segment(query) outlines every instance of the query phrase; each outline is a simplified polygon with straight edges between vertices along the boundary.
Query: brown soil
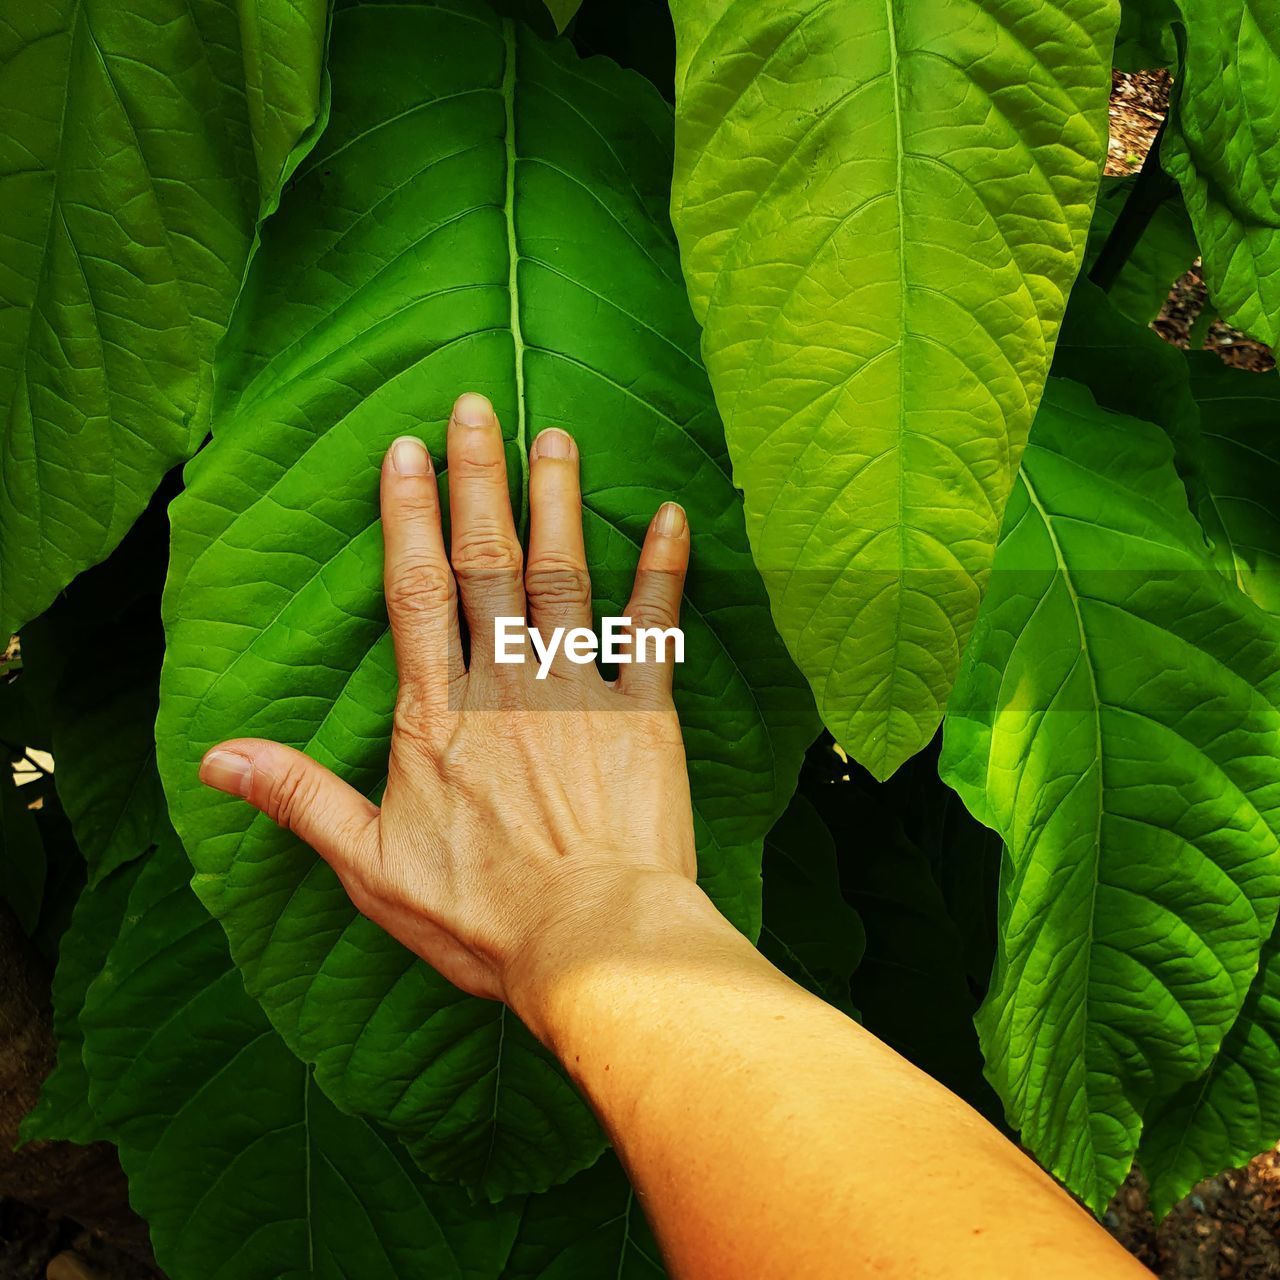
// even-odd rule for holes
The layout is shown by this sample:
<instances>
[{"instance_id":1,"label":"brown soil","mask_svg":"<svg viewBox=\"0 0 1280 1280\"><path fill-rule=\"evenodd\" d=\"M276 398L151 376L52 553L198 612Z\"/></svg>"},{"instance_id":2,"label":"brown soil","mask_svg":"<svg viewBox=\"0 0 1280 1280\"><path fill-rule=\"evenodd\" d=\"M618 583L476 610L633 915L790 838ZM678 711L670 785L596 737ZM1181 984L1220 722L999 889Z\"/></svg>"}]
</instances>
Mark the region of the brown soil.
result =
<instances>
[{"instance_id":1,"label":"brown soil","mask_svg":"<svg viewBox=\"0 0 1280 1280\"><path fill-rule=\"evenodd\" d=\"M1113 1202L1105 1220L1111 1233L1163 1280L1276 1280L1280 1275L1280 1153L1273 1151L1260 1156L1243 1169L1229 1171L1203 1182L1155 1228L1147 1201L1146 1185L1140 1173L1132 1174Z\"/></svg>"}]
</instances>

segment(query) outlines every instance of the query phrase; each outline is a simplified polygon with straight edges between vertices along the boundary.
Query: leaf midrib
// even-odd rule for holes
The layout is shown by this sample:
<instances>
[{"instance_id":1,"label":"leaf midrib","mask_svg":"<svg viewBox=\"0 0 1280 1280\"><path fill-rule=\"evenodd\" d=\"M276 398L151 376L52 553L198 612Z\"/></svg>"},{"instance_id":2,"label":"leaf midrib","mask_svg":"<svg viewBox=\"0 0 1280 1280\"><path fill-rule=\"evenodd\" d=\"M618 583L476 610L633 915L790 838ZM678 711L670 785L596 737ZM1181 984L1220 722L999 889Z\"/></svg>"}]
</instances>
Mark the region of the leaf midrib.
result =
<instances>
[{"instance_id":1,"label":"leaf midrib","mask_svg":"<svg viewBox=\"0 0 1280 1280\"><path fill-rule=\"evenodd\" d=\"M508 285L510 304L510 322L513 344L517 420L516 439L521 465L521 507L519 519L519 535L523 543L528 529L529 504L528 495L529 469L524 374L525 346L521 323L518 278L519 255L515 221L515 186L517 158L515 112L517 41L514 20L504 17L502 26L506 52L502 87L505 115L504 143L506 159L504 208L509 266Z\"/></svg>"},{"instance_id":2,"label":"leaf midrib","mask_svg":"<svg viewBox=\"0 0 1280 1280\"><path fill-rule=\"evenodd\" d=\"M1100 884L1102 798L1105 794L1105 764L1102 746L1100 706L1096 674L1091 658L1087 632L1083 620L1079 596L1050 515L1039 495L1024 463L1018 470L1030 502L1042 520L1073 609L1080 638L1081 656L1089 675L1094 731L1094 750L1098 774L1098 798L1092 847L1093 853L1092 883L1085 942L1084 979L1081 985L1085 1027L1089 1026L1088 1009L1090 997L1098 889ZM1096 1183L1096 1153L1091 1128L1086 1124L1085 1133L1093 1156L1090 1178ZM1087 1097L1088 1091L1087 1042L1081 1046L1080 1058L1085 1072L1083 1088Z\"/></svg>"}]
</instances>

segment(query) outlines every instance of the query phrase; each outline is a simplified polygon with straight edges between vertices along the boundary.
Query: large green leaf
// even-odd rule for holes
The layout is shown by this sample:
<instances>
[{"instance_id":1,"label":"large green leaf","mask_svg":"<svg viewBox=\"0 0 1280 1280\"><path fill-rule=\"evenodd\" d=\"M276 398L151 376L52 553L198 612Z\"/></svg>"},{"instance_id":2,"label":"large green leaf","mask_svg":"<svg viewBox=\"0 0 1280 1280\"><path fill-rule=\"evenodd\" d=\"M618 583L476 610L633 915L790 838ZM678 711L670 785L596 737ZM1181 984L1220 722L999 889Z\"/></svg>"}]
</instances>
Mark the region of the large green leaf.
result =
<instances>
[{"instance_id":1,"label":"large green leaf","mask_svg":"<svg viewBox=\"0 0 1280 1280\"><path fill-rule=\"evenodd\" d=\"M171 1280L304 1280L407 1280L478 1280L496 1277L514 1232L520 1206L473 1208L463 1192L431 1186L396 1145L366 1121L343 1115L313 1086L308 1069L292 1056L245 992L228 956L225 936L189 890L189 864L171 833L141 865L119 933L80 934L76 942L97 959L102 971L89 987L81 1017L84 1060L98 1132L118 1143L133 1205L149 1223L157 1259Z\"/></svg>"},{"instance_id":2,"label":"large green leaf","mask_svg":"<svg viewBox=\"0 0 1280 1280\"><path fill-rule=\"evenodd\" d=\"M673 0L678 45L676 161L672 207L691 299L704 329L703 352L722 414L754 554L769 587L775 619L838 742L878 777L885 777L933 737L989 574L1002 514L1048 368L1066 297L1081 260L1106 144L1110 48L1118 18L1115 0L918 0L913 4L805 0L781 5Z\"/></svg>"},{"instance_id":3,"label":"large green leaf","mask_svg":"<svg viewBox=\"0 0 1280 1280\"><path fill-rule=\"evenodd\" d=\"M1151 1107L1144 1130L1138 1157L1151 1187L1151 1207L1158 1221L1203 1178L1245 1163L1280 1141L1280 934L1277 930L1263 949L1259 969L1238 1019L1207 1073Z\"/></svg>"},{"instance_id":4,"label":"large green leaf","mask_svg":"<svg viewBox=\"0 0 1280 1280\"><path fill-rule=\"evenodd\" d=\"M235 0L244 68L244 84L263 216L275 209L282 186L314 143L328 115L329 89L325 66L330 0Z\"/></svg>"},{"instance_id":5,"label":"large green leaf","mask_svg":"<svg viewBox=\"0 0 1280 1280\"><path fill-rule=\"evenodd\" d=\"M261 734L300 746L372 794L384 779L396 679L382 596L376 472L382 452L400 431L421 432L440 458L450 402L465 387L491 394L508 432L510 467L521 511L527 440L553 422L571 429L582 451L587 548L601 611L620 610L648 518L663 499L677 493L692 519L694 560L684 618L687 654L676 689L688 751L703 884L746 931L758 929L761 841L790 794L815 719L804 686L770 625L763 590L753 569L665 213L672 124L670 110L646 82L601 60L580 63L566 44L547 45L475 2L350 7L335 17L332 122L270 224L225 348L225 385L211 444L188 469L189 490L173 505L173 561L166 601L168 640L158 732L162 776L205 903L223 922L249 989L335 1102L386 1122L435 1176L467 1180L492 1196L549 1185L591 1162L603 1146L594 1122L559 1069L501 1006L464 997L353 910L333 874L304 847L241 804L199 787L195 766L207 745L237 733Z\"/></svg>"},{"instance_id":6,"label":"large green leaf","mask_svg":"<svg viewBox=\"0 0 1280 1280\"><path fill-rule=\"evenodd\" d=\"M1273 347L1280 339L1280 148L1274 144L1280 125L1280 6L1243 0L1176 0L1184 31L1182 61L1160 159L1165 168L1179 182L1202 254L1204 274L1211 298L1223 319Z\"/></svg>"},{"instance_id":7,"label":"large green leaf","mask_svg":"<svg viewBox=\"0 0 1280 1280\"><path fill-rule=\"evenodd\" d=\"M6 212L0 247L0 403L4 414L0 472L0 630L5 636L42 610L75 574L111 551L142 509L163 473L195 449L208 425L211 356L238 290L259 215L276 196L258 172L283 177L293 145L322 111L323 0L140 0L125 6L108 0L25 0L9 7L0 34L0 204Z\"/></svg>"},{"instance_id":8,"label":"large green leaf","mask_svg":"<svg viewBox=\"0 0 1280 1280\"><path fill-rule=\"evenodd\" d=\"M1029 1149L1100 1213L1134 1157L1145 1104L1205 1071L1239 1011L1276 913L1280 884L1280 780L1273 765L1280 750L1280 629L1213 569L1201 531L1190 515L1167 437L1155 426L1101 411L1083 388L1054 382L1041 410L1006 519L990 590L947 715L941 768L975 815L1001 834L1010 853L1002 880L999 952L991 989L978 1020L990 1076Z\"/></svg>"},{"instance_id":9,"label":"large green leaf","mask_svg":"<svg viewBox=\"0 0 1280 1280\"><path fill-rule=\"evenodd\" d=\"M1189 356L1190 386L1200 411L1198 458L1203 481L1197 510L1214 545L1214 559L1231 580L1267 611L1280 615L1280 376L1229 368L1213 353L1196 353Z\"/></svg>"},{"instance_id":10,"label":"large green leaf","mask_svg":"<svg viewBox=\"0 0 1280 1280\"><path fill-rule=\"evenodd\" d=\"M58 962L52 986L53 1026L58 1041L55 1068L45 1080L36 1106L24 1117L20 1129L21 1140L67 1140L84 1144L98 1140L104 1133L89 1102L89 1080L82 1058L84 1039L79 1020L89 985L98 976L110 943L119 933L141 863L134 860L104 878L93 890L81 893L58 949Z\"/></svg>"}]
</instances>

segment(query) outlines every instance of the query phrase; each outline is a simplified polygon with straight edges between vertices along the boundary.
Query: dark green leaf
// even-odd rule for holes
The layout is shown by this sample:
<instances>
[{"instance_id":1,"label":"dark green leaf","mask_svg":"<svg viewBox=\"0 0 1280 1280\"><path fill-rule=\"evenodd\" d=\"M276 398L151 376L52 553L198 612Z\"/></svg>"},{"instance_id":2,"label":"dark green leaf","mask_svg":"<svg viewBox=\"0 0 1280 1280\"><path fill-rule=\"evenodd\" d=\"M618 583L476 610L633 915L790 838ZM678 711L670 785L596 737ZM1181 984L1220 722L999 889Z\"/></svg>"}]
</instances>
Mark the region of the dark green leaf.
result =
<instances>
[{"instance_id":1,"label":"dark green leaf","mask_svg":"<svg viewBox=\"0 0 1280 1280\"><path fill-rule=\"evenodd\" d=\"M1170 24L1178 16L1174 0L1121 0L1121 15L1113 61L1118 68L1131 72L1172 66L1178 57Z\"/></svg>"},{"instance_id":2,"label":"dark green leaf","mask_svg":"<svg viewBox=\"0 0 1280 1280\"><path fill-rule=\"evenodd\" d=\"M526 444L544 425L570 428L582 452L587 551L600 612L619 612L649 517L674 493L689 511L694 541L677 700L686 736L703 885L746 932L758 930L760 843L790 795L814 722L806 691L770 624L764 591L753 568L665 212L671 161L671 111L645 81L600 59L580 63L566 43L545 44L479 4L349 7L335 17L332 121L270 224L223 354L225 379L212 444L188 467L188 491L173 505L173 565L165 602L168 639L158 730L162 775L205 902L224 923L249 989L338 1105L385 1122L434 1176L466 1180L493 1197L547 1186L594 1161L604 1140L561 1070L502 1007L464 997L354 910L333 874L310 851L238 802L200 787L195 768L204 748L238 732L272 737L304 749L371 794L384 780L396 678L382 595L376 476L383 451L400 431L420 433L440 458L450 402L467 387L491 395L508 432L514 495L523 513Z\"/></svg>"},{"instance_id":3,"label":"dark green leaf","mask_svg":"<svg viewBox=\"0 0 1280 1280\"><path fill-rule=\"evenodd\" d=\"M1226 367L1214 353L1194 353L1189 357L1190 387L1200 411L1199 460L1203 481L1197 510L1214 546L1214 559L1224 573L1258 604L1272 614L1280 614L1280 375L1274 372L1263 374Z\"/></svg>"},{"instance_id":4,"label":"dark green leaf","mask_svg":"<svg viewBox=\"0 0 1280 1280\"><path fill-rule=\"evenodd\" d=\"M1159 204L1124 266L1107 292L1112 305L1119 313L1145 326L1160 313L1173 285L1192 265L1198 255L1195 236L1180 195L1174 186L1173 193ZM1085 261L1086 270L1092 265L1114 227L1118 216L1133 193L1136 176L1103 179L1089 232ZM1070 305L1059 344L1065 340L1070 314Z\"/></svg>"},{"instance_id":5,"label":"dark green leaf","mask_svg":"<svg viewBox=\"0 0 1280 1280\"><path fill-rule=\"evenodd\" d=\"M545 1194L528 1198L512 1252L502 1272L502 1280L577 1280L598 1277L610 1280L661 1280L666 1274L657 1248L636 1197L615 1157L607 1153L596 1166Z\"/></svg>"},{"instance_id":6,"label":"dark green leaf","mask_svg":"<svg viewBox=\"0 0 1280 1280\"><path fill-rule=\"evenodd\" d=\"M865 942L863 927L856 912L841 899L836 847L825 823L804 795L798 793L765 840L763 920L759 948L779 969L820 997L852 1016L849 980L862 955Z\"/></svg>"},{"instance_id":7,"label":"dark green leaf","mask_svg":"<svg viewBox=\"0 0 1280 1280\"><path fill-rule=\"evenodd\" d=\"M965 937L949 910L928 857L905 834L898 816L901 807L888 804L888 792L866 779L807 786L807 791L835 841L844 894L862 919L866 934L865 949L851 982L852 996L864 1025L887 1044L997 1121L1000 1109L982 1075L982 1062L972 1018L979 1004L968 982ZM945 853L958 860L968 851L956 846ZM970 876L980 880L977 866L969 867ZM935 793L946 794L935 778Z\"/></svg>"},{"instance_id":8,"label":"dark green leaf","mask_svg":"<svg viewBox=\"0 0 1280 1280\"><path fill-rule=\"evenodd\" d=\"M553 19L557 33L563 32L580 8L583 0L544 0L545 4Z\"/></svg>"},{"instance_id":9,"label":"dark green leaf","mask_svg":"<svg viewBox=\"0 0 1280 1280\"><path fill-rule=\"evenodd\" d=\"M290 1054L245 992L227 954L225 938L188 888L189 865L172 834L141 865L118 940L112 941L86 997L81 1020L92 1104L102 1129L119 1145L134 1207L148 1220L158 1261L171 1280L405 1280L492 1280L514 1234L520 1206L473 1208L463 1193L429 1185L395 1143L365 1121L341 1114L313 1085L307 1068Z\"/></svg>"},{"instance_id":10,"label":"dark green leaf","mask_svg":"<svg viewBox=\"0 0 1280 1280\"><path fill-rule=\"evenodd\" d=\"M59 798L70 822L93 884L126 861L146 851L169 822L155 764L154 734L163 633L159 613L165 569L165 488L107 561L80 576L46 613L23 630L24 682L30 681L56 764L55 779Z\"/></svg>"},{"instance_id":11,"label":"dark green leaf","mask_svg":"<svg viewBox=\"0 0 1280 1280\"><path fill-rule=\"evenodd\" d=\"M163 473L194 451L208 428L212 354L241 283L258 216L276 197L258 173L283 176L291 149L321 111L324 0L263 0L255 5L216 0L26 0L8 7L0 33L0 200L6 222L0 252L0 405L4 405L2 497L0 501L0 630L6 637L50 604L58 590L114 547L146 504Z\"/></svg>"},{"instance_id":12,"label":"dark green leaf","mask_svg":"<svg viewBox=\"0 0 1280 1280\"><path fill-rule=\"evenodd\" d=\"M82 1060L84 1038L79 1021L89 984L100 973L105 956L120 931L131 892L142 865L136 860L102 879L94 888L81 893L58 949L58 962L52 987L53 1025L57 1040L57 1059L53 1072L45 1079L37 1105L24 1119L20 1129L21 1140L66 1140L81 1143L94 1142L105 1134L89 1102L89 1079Z\"/></svg>"},{"instance_id":13,"label":"dark green leaf","mask_svg":"<svg viewBox=\"0 0 1280 1280\"><path fill-rule=\"evenodd\" d=\"M1118 312L1111 297L1082 275L1074 287L1054 359L1053 373L1087 387L1100 407L1160 425L1175 447L1175 463L1191 496L1198 494L1203 483L1200 438L1200 414L1191 390L1187 355L1162 339L1152 329Z\"/></svg>"}]
</instances>

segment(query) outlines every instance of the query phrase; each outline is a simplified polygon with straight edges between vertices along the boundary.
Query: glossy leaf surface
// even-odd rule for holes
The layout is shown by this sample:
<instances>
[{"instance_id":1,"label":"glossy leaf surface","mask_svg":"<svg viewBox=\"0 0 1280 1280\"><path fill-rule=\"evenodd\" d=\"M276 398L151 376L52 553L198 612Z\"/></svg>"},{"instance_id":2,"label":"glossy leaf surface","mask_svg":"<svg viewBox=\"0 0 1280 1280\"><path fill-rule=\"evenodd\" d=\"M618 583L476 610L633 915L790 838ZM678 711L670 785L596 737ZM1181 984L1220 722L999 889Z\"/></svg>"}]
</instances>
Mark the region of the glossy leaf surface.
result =
<instances>
[{"instance_id":1,"label":"glossy leaf surface","mask_svg":"<svg viewBox=\"0 0 1280 1280\"><path fill-rule=\"evenodd\" d=\"M761 839L785 804L815 724L805 688L773 630L747 545L665 211L670 162L671 111L640 77L538 40L478 3L344 8L335 18L332 121L270 224L224 353L225 388L211 444L188 469L189 488L174 506L173 566L166 598L168 641L158 736L162 775L205 902L224 923L248 987L336 1103L385 1122L436 1177L465 1180L492 1197L544 1187L593 1161L603 1146L594 1122L557 1066L501 1006L464 997L354 911L333 874L308 850L239 803L199 787L195 766L207 745L243 732L300 746L372 794L384 781L396 677L382 597L376 473L384 450L399 432L420 433L440 459L449 404L463 388L490 394L506 427L516 509L523 514L527 442L545 425L569 428L582 451L587 551L600 612L619 613L647 522L663 499L678 493L692 520L694 561L683 619L687 654L676 687L689 758L703 884L745 931L758 930Z\"/></svg>"}]
</instances>

